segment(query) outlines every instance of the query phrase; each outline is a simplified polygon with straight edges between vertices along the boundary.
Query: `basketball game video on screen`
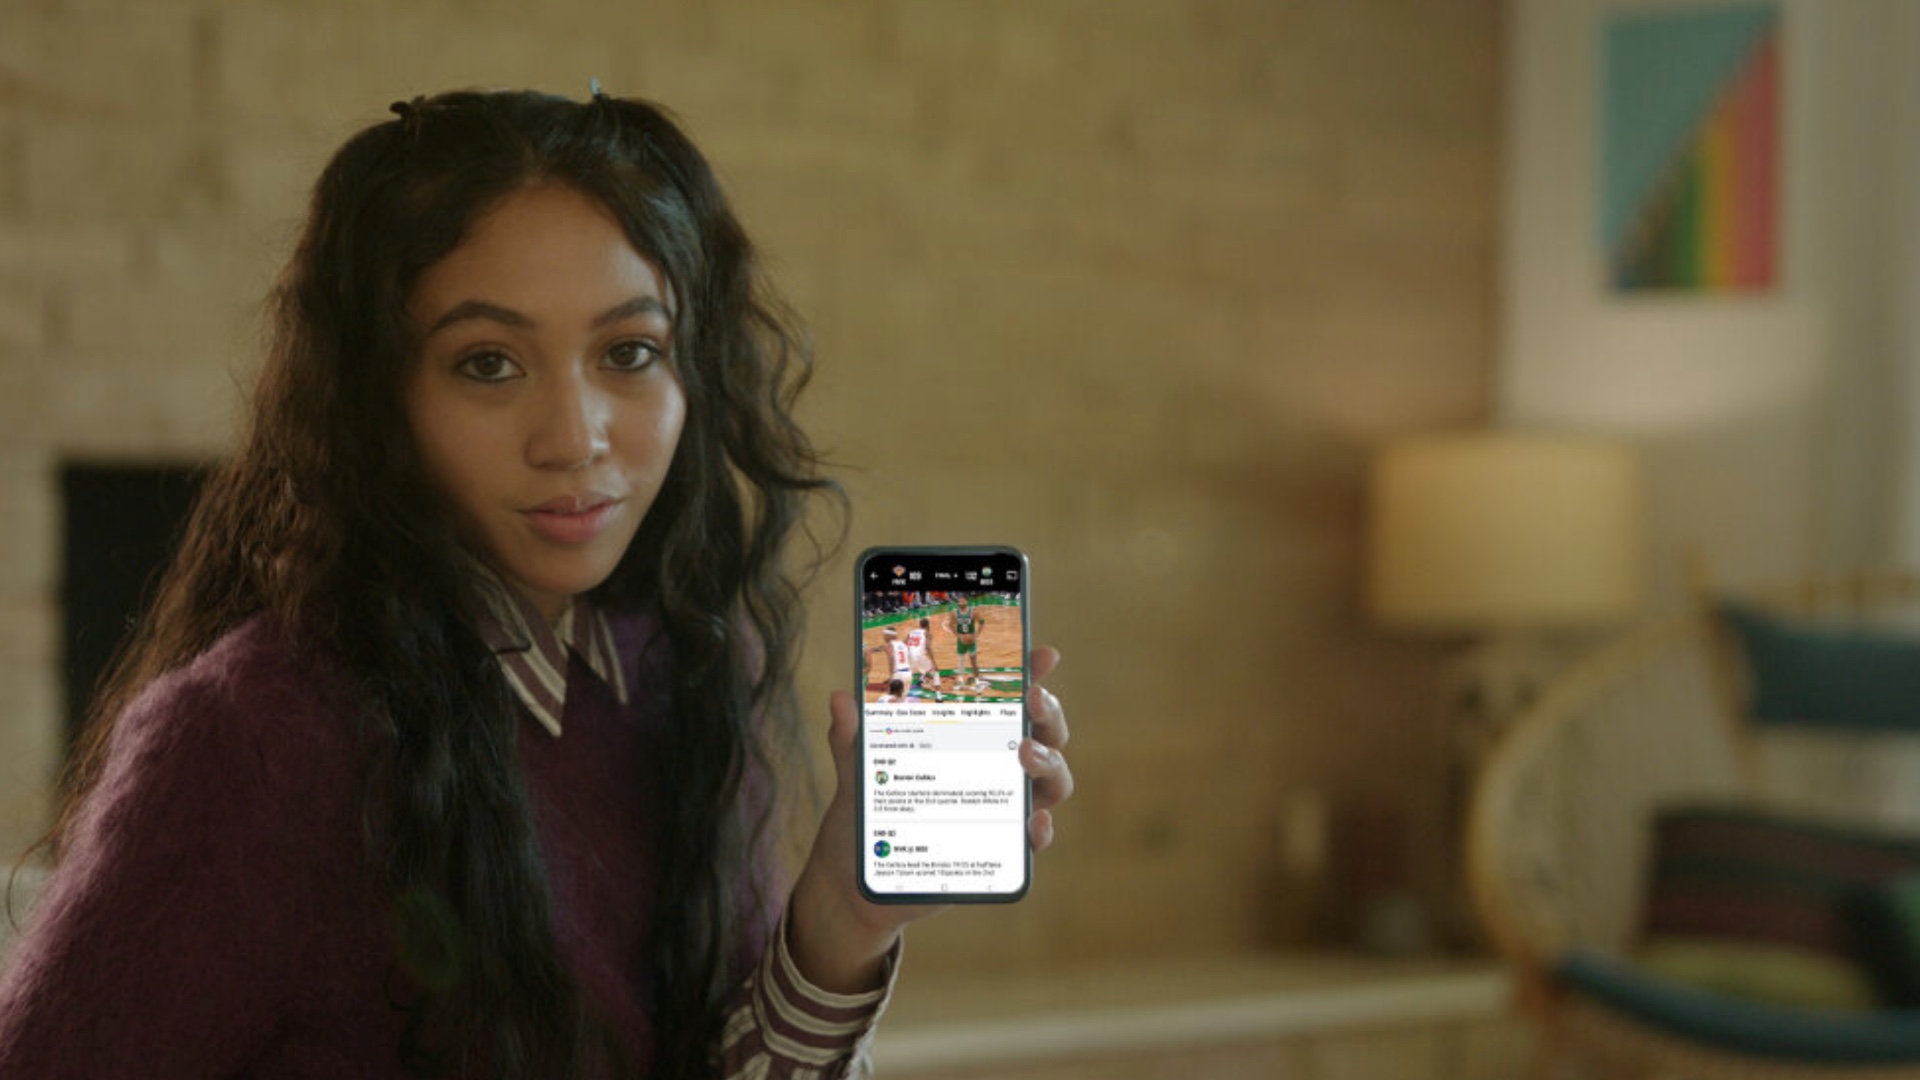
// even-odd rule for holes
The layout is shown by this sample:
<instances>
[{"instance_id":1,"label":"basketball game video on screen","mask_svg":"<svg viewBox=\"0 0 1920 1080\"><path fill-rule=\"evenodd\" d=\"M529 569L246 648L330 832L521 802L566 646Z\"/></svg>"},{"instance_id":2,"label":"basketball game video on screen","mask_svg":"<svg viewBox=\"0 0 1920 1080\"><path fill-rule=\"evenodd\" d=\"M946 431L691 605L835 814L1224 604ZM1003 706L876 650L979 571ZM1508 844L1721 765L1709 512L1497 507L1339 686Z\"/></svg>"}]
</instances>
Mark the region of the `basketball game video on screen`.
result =
<instances>
[{"instance_id":1,"label":"basketball game video on screen","mask_svg":"<svg viewBox=\"0 0 1920 1080\"><path fill-rule=\"evenodd\" d=\"M934 589L866 592L862 618L866 658L865 701L871 705L1018 704L1024 689L1024 658L1018 588L1006 591L979 589ZM870 715L886 711L869 709Z\"/></svg>"}]
</instances>

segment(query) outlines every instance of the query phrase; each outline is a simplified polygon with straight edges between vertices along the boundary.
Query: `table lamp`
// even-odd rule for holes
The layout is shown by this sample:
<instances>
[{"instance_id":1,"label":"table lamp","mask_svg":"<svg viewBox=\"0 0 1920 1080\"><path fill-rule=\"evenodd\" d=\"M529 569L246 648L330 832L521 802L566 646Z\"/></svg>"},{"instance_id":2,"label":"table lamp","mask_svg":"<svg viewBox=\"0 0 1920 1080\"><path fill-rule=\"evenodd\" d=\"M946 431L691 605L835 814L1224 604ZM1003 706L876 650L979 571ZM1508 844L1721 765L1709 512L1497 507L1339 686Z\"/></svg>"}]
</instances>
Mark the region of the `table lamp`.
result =
<instances>
[{"instance_id":1,"label":"table lamp","mask_svg":"<svg viewBox=\"0 0 1920 1080\"><path fill-rule=\"evenodd\" d=\"M1599 630L1631 617L1642 605L1645 572L1643 479L1636 455L1623 445L1594 437L1508 431L1474 431L1403 438L1381 448L1374 460L1369 484L1370 540L1366 577L1368 609L1386 627L1419 634L1467 638L1471 643L1443 672L1438 712L1448 746L1446 827L1458 838L1474 773L1487 751L1566 659L1566 632ZM1448 849L1449 910L1442 919L1444 935L1459 945L1474 943L1458 872L1459 853ZM1557 650L1547 639L1560 634Z\"/></svg>"},{"instance_id":2,"label":"table lamp","mask_svg":"<svg viewBox=\"0 0 1920 1080\"><path fill-rule=\"evenodd\" d=\"M1418 631L1475 632L1597 627L1631 616L1641 605L1644 573L1642 480L1636 457L1624 446L1597 439L1545 434L1480 432L1408 438L1388 444L1375 458L1370 493L1372 547L1368 566L1369 607L1388 626Z\"/></svg>"}]
</instances>

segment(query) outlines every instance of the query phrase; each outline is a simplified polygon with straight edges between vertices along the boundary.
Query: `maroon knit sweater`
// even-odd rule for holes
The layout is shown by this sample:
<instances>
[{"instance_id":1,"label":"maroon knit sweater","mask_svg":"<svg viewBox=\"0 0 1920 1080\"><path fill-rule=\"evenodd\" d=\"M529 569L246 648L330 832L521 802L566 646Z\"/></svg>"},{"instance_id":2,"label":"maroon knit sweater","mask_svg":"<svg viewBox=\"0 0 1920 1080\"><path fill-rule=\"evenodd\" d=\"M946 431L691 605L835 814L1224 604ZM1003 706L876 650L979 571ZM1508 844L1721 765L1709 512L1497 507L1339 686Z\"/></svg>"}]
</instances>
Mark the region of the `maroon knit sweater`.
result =
<instances>
[{"instance_id":1,"label":"maroon knit sweater","mask_svg":"<svg viewBox=\"0 0 1920 1080\"><path fill-rule=\"evenodd\" d=\"M141 693L119 721L98 787L86 801L0 982L0 1077L168 1080L189 1077L355 1078L405 1076L398 1054L405 1014L392 1003L396 982L385 927L386 905L368 873L360 824L360 771L353 729L328 681L298 663L266 619L255 619ZM553 895L558 946L591 1004L645 1061L652 1045L644 976L655 869L650 797L662 709L636 665L645 628L622 619L614 623L632 703L623 708L577 656L572 659L562 739L523 719L519 751ZM856 1040L864 1045L877 1010L874 1003L829 997L803 1009L825 1021L866 1021ZM742 979L766 950L775 912L762 912L743 932Z\"/></svg>"}]
</instances>

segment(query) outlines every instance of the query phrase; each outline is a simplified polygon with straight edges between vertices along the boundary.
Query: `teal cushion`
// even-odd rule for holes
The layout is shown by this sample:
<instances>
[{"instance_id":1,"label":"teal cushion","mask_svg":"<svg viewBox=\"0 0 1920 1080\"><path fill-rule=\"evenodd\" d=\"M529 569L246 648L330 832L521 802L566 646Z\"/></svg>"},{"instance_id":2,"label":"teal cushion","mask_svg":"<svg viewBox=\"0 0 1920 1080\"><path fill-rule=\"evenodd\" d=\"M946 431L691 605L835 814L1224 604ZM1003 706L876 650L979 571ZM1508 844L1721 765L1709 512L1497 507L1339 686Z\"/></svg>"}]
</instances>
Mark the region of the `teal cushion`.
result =
<instances>
[{"instance_id":1,"label":"teal cushion","mask_svg":"<svg viewBox=\"0 0 1920 1080\"><path fill-rule=\"evenodd\" d=\"M1653 975L1629 963L1591 951L1575 950L1561 961L1555 971L1563 985L1615 1011L1676 1036L1758 1056L1808 1062L1887 1063L1920 1063L1920 1013L1890 1010L1859 1012L1792 1008L1731 997L1679 984Z\"/></svg>"},{"instance_id":2,"label":"teal cushion","mask_svg":"<svg viewBox=\"0 0 1920 1080\"><path fill-rule=\"evenodd\" d=\"M1782 616L1724 604L1718 609L1750 676L1749 714L1756 723L1886 731L1920 731L1920 637L1884 629L1803 617Z\"/></svg>"}]
</instances>

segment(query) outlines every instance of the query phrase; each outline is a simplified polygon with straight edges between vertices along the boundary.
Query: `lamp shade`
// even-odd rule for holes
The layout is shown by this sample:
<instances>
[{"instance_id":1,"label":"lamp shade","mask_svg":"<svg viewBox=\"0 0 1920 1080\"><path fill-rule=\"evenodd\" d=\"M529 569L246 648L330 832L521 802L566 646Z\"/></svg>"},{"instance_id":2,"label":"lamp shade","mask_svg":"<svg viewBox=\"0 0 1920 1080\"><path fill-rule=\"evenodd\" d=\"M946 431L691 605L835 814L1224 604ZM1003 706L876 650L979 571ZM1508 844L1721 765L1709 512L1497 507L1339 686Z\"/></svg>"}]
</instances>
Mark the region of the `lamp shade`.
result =
<instances>
[{"instance_id":1,"label":"lamp shade","mask_svg":"<svg viewBox=\"0 0 1920 1080\"><path fill-rule=\"evenodd\" d=\"M1644 587L1644 487L1637 459L1628 448L1602 440L1567 436L1495 432L1419 437L1391 443L1376 455L1370 480L1369 604L1377 619L1412 629L1448 630L1529 629L1596 625L1628 617L1640 606Z\"/></svg>"}]
</instances>

